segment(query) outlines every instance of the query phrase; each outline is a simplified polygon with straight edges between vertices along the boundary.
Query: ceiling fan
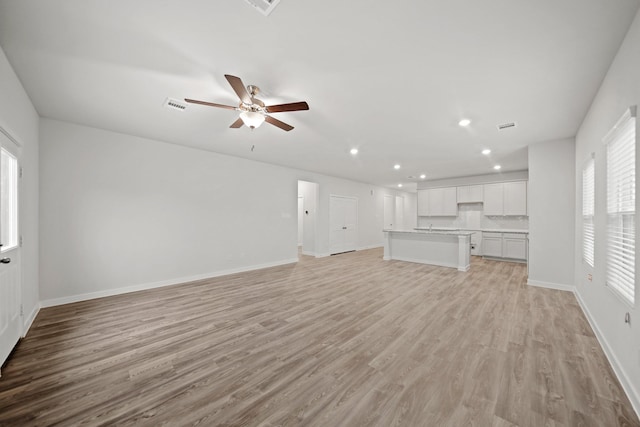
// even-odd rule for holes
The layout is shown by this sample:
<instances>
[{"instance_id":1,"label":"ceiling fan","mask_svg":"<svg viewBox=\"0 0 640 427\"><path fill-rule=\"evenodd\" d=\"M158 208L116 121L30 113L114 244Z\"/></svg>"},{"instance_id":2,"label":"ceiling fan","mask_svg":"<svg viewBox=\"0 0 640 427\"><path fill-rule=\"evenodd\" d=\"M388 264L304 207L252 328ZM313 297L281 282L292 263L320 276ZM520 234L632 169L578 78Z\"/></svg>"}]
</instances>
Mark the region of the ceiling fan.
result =
<instances>
[{"instance_id":1,"label":"ceiling fan","mask_svg":"<svg viewBox=\"0 0 640 427\"><path fill-rule=\"evenodd\" d=\"M224 75L239 98L240 102L238 107L185 98L185 102L240 111L240 116L235 122L230 125L230 128L240 128L243 124L253 129L257 128L265 121L286 131L294 130L294 127L287 124L270 116L271 113L286 112L304 110L309 110L309 105L305 102L298 102L266 106L263 101L255 97L261 91L257 86L251 85L245 86L240 78L232 75Z\"/></svg>"}]
</instances>

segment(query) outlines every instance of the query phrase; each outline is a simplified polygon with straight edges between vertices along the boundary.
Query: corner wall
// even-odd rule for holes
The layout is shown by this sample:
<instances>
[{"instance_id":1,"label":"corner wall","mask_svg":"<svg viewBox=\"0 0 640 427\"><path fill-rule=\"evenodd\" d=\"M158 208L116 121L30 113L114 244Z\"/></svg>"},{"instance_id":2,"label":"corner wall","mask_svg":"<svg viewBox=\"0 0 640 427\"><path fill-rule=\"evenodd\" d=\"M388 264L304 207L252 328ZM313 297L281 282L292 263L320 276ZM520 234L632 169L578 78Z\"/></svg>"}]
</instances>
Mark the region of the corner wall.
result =
<instances>
[{"instance_id":1,"label":"corner wall","mask_svg":"<svg viewBox=\"0 0 640 427\"><path fill-rule=\"evenodd\" d=\"M529 217L529 264L528 283L533 285L568 290L573 289L574 277L573 261L574 257L574 242L573 231L575 227L574 207L575 183L574 161L575 143L573 139L543 142L530 145L528 153L529 169L528 195Z\"/></svg>"},{"instance_id":2,"label":"corner wall","mask_svg":"<svg viewBox=\"0 0 640 427\"><path fill-rule=\"evenodd\" d=\"M581 210L582 198L582 167L591 154L595 153L596 192L595 197L595 265L593 269L582 262L581 250L577 250L574 258L575 284L577 295L607 355L631 400L636 412L640 414L640 287L638 264L640 248L636 242L636 275L635 306L631 307L615 295L605 284L606 274L606 151L602 139L631 105L640 105L640 14L639 10L576 136L575 179L577 183L575 202L575 247L581 249L582 223ZM623 318L628 311L631 316L631 323L626 325ZM640 151L636 149L636 168L640 167ZM636 197L636 231L638 227L638 197ZM586 280L588 273L593 275L593 281ZM640 132L637 128L637 139Z\"/></svg>"}]
</instances>

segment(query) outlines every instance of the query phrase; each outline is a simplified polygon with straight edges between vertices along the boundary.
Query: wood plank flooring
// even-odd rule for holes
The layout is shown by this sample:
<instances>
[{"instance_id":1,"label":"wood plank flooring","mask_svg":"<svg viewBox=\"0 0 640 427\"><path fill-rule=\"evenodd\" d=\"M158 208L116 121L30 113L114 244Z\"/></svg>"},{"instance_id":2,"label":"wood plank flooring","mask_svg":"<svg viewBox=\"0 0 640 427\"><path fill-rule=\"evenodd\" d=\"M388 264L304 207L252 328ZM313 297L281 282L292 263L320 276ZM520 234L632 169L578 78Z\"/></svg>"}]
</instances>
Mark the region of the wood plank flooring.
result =
<instances>
[{"instance_id":1,"label":"wood plank flooring","mask_svg":"<svg viewBox=\"0 0 640 427\"><path fill-rule=\"evenodd\" d=\"M375 249L319 259L303 257L299 263L152 290L43 309L3 370L0 382L0 426L87 425L149 426L172 425L235 426L640 426L639 422L572 293L527 287L525 265L474 258L470 272L396 261L382 261L382 250Z\"/></svg>"}]
</instances>

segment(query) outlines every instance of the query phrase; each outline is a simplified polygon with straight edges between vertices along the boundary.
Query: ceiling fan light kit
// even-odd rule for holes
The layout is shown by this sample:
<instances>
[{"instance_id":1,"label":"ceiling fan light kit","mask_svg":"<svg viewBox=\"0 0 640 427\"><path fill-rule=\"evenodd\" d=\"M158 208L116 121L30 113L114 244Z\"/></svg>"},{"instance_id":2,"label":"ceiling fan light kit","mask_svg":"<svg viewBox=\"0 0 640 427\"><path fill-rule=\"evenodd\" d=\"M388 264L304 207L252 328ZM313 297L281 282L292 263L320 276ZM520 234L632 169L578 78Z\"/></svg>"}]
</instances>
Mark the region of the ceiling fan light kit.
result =
<instances>
[{"instance_id":1,"label":"ceiling fan light kit","mask_svg":"<svg viewBox=\"0 0 640 427\"><path fill-rule=\"evenodd\" d=\"M305 101L291 103L266 106L263 101L255 97L260 91L258 87L253 85L245 86L240 78L232 75L225 75L225 77L241 101L237 107L185 98L185 102L226 109L232 109L240 112L239 117L235 122L230 125L230 128L241 128L243 124L252 129L259 127L265 121L283 130L288 131L292 130L294 127L272 117L269 114L281 112L288 112L306 110L310 110L308 105Z\"/></svg>"},{"instance_id":2,"label":"ceiling fan light kit","mask_svg":"<svg viewBox=\"0 0 640 427\"><path fill-rule=\"evenodd\" d=\"M265 116L259 112L249 111L242 111L240 114L240 118L245 125L252 129L258 128L265 120Z\"/></svg>"}]
</instances>

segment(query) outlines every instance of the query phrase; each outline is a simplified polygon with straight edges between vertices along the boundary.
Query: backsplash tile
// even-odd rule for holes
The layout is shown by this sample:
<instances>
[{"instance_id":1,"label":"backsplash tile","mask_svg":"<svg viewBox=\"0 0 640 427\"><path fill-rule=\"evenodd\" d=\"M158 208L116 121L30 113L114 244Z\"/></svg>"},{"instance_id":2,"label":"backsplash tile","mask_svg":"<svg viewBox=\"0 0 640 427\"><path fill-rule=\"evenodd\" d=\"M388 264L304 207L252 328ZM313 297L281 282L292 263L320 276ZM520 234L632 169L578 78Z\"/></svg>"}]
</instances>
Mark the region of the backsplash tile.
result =
<instances>
[{"instance_id":1,"label":"backsplash tile","mask_svg":"<svg viewBox=\"0 0 640 427\"><path fill-rule=\"evenodd\" d=\"M479 203L473 204L460 204L458 207L458 217L418 217L417 226L420 227L430 227L428 226L447 228L474 229L503 229L528 230L528 216L511 216L507 217L499 216L483 216L483 204Z\"/></svg>"}]
</instances>

